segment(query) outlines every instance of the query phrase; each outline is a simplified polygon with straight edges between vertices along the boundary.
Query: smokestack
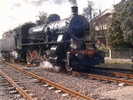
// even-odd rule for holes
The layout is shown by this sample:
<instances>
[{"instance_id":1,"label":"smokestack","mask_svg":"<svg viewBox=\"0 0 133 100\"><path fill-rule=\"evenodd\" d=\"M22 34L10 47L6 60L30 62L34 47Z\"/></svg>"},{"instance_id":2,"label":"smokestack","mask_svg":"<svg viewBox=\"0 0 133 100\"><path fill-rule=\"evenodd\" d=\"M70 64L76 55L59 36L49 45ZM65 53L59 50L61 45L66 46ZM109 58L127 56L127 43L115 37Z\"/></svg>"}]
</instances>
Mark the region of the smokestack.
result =
<instances>
[{"instance_id":1,"label":"smokestack","mask_svg":"<svg viewBox=\"0 0 133 100\"><path fill-rule=\"evenodd\" d=\"M72 11L72 15L78 15L78 7L75 5L71 7Z\"/></svg>"}]
</instances>

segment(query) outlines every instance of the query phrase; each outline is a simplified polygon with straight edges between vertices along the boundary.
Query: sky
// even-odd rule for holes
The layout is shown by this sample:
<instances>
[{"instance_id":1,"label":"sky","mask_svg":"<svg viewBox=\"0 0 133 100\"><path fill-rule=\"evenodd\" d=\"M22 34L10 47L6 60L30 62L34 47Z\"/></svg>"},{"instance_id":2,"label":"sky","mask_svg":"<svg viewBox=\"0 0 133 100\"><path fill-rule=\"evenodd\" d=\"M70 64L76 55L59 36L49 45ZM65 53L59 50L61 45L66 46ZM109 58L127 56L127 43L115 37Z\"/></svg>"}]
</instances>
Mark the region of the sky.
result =
<instances>
[{"instance_id":1,"label":"sky","mask_svg":"<svg viewBox=\"0 0 133 100\"><path fill-rule=\"evenodd\" d=\"M71 1L77 2L77 4L79 8L79 14L82 14L83 10L87 5L87 2L88 0L54 0L0 0L0 39L2 34L2 33L14 28L26 22L31 22L29 21L35 22L35 20L37 20L39 13L40 12L45 12L49 14L56 13L60 15L62 17L60 18L65 18L71 15L71 7L73 2ZM91 0L94 4L94 8L97 9L101 9L102 11L106 9L112 8L114 4L115 4L121 1L119 0Z\"/></svg>"}]
</instances>

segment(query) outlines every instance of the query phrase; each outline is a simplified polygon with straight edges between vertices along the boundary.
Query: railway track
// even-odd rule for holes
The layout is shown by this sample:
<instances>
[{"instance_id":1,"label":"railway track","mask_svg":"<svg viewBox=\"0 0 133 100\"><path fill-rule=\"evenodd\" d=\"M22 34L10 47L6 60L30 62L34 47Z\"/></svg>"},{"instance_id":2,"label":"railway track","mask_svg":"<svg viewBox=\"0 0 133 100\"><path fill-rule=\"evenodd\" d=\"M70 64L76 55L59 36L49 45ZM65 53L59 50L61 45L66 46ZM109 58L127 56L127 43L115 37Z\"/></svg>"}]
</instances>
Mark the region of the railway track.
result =
<instances>
[{"instance_id":1,"label":"railway track","mask_svg":"<svg viewBox=\"0 0 133 100\"><path fill-rule=\"evenodd\" d=\"M128 85L133 85L133 81L124 79L116 78L102 75L100 75L88 74L88 77L94 79L106 81L118 83L124 83ZM122 76L121 75L121 77L122 77Z\"/></svg>"},{"instance_id":2,"label":"railway track","mask_svg":"<svg viewBox=\"0 0 133 100\"><path fill-rule=\"evenodd\" d=\"M39 82L44 84L44 86L49 87L52 89L56 90L54 91L62 92L67 95L70 95L75 97L80 98L87 100L96 100L88 96L86 96L78 92L72 90L61 85L47 79L38 75L35 73L25 70L19 66L17 66L13 64L11 64L7 62L4 62L11 67L12 67L21 72L29 76L38 80Z\"/></svg>"},{"instance_id":3,"label":"railway track","mask_svg":"<svg viewBox=\"0 0 133 100\"><path fill-rule=\"evenodd\" d=\"M12 91L9 91L9 93L14 94L14 93L18 93L26 100L35 100L35 98L31 96L31 95L26 92L28 90L25 90L16 83L15 80L14 80L9 76L1 70L0 71L0 75L3 79L9 83L8 86L10 85L10 90ZM16 99L21 100L21 98L17 99L19 98ZM37 99L36 98L36 100L37 100Z\"/></svg>"},{"instance_id":4,"label":"railway track","mask_svg":"<svg viewBox=\"0 0 133 100\"><path fill-rule=\"evenodd\" d=\"M75 96L88 100L95 100L92 98L87 96L83 96L85 95L80 96L81 94L78 92L72 91L71 89L65 88L61 88L64 86L60 86L60 84L55 83L55 84L52 82L46 79L42 79L45 77L41 77L36 74L33 72L33 73L23 69L22 66L20 67L19 68L17 64L17 66L13 64L7 63L5 63L20 71L26 74L27 75L37 79L47 87L55 90L61 92L61 90L64 94L69 95L67 94L74 96ZM114 72L110 73L112 72L109 73L112 74L113 75L107 76L103 75L91 74L76 72L72 72L75 73L78 75L83 76L81 75L87 76L87 77L92 79L101 80L107 82L123 83L128 85L133 85L133 79L132 81L133 77L133 74L122 73L118 72Z\"/></svg>"},{"instance_id":5,"label":"railway track","mask_svg":"<svg viewBox=\"0 0 133 100\"><path fill-rule=\"evenodd\" d=\"M120 72L111 72L107 73L110 75L108 76L103 75L91 74L84 73L73 71L75 73L79 73L77 75L81 74L93 79L101 80L114 82L117 83L124 83L128 85L133 85L133 74L129 74Z\"/></svg>"},{"instance_id":6,"label":"railway track","mask_svg":"<svg viewBox=\"0 0 133 100\"><path fill-rule=\"evenodd\" d=\"M98 80L112 82L119 83L123 83L129 85L133 85L133 74L130 74L118 72L110 72L107 74L111 74L109 76L107 75L91 74L80 72L73 71L74 74L78 76L80 75L87 76L89 78Z\"/></svg>"},{"instance_id":7,"label":"railway track","mask_svg":"<svg viewBox=\"0 0 133 100\"><path fill-rule=\"evenodd\" d=\"M122 77L130 79L133 79L133 74L122 73L118 72L112 72L112 76L113 75L117 77Z\"/></svg>"}]
</instances>

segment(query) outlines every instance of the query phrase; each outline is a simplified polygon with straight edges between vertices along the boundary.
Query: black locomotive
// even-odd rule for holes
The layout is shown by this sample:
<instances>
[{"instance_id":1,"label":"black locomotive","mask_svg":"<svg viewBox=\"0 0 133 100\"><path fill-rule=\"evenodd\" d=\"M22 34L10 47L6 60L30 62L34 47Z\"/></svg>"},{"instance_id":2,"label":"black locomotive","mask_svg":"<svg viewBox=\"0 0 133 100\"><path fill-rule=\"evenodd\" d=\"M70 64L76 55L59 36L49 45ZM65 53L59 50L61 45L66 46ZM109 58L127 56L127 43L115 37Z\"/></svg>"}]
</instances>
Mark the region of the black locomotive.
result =
<instances>
[{"instance_id":1,"label":"black locomotive","mask_svg":"<svg viewBox=\"0 0 133 100\"><path fill-rule=\"evenodd\" d=\"M81 15L78 15L78 7L73 5L72 10L72 16L66 19L60 20L60 19L57 15L52 17L51 16L47 19L49 20L47 24L38 26L32 23L28 23L22 26L18 27L12 31L8 32L3 35L3 39L1 39L1 52L4 58L10 60L16 61L17 60L25 62L34 64L38 64L42 62L43 61L49 61L52 65L67 69L67 70L76 69L88 68L101 63L104 62L104 58L99 51L95 48L94 44L87 42L89 37L89 23L85 17Z\"/></svg>"}]
</instances>

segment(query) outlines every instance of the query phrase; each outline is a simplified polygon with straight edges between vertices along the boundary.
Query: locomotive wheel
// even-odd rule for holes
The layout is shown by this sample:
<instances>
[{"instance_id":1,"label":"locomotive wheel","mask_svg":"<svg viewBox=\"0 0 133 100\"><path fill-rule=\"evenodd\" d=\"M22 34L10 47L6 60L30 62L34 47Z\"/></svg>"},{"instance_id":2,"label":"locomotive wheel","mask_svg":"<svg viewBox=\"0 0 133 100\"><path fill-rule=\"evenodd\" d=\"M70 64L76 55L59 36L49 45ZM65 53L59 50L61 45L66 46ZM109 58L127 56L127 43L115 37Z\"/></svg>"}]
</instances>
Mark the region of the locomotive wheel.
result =
<instances>
[{"instance_id":1,"label":"locomotive wheel","mask_svg":"<svg viewBox=\"0 0 133 100\"><path fill-rule=\"evenodd\" d=\"M26 63L29 65L33 64L32 63L32 59L33 60L29 53L30 52L27 52L26 57Z\"/></svg>"},{"instance_id":2,"label":"locomotive wheel","mask_svg":"<svg viewBox=\"0 0 133 100\"><path fill-rule=\"evenodd\" d=\"M33 66L39 66L41 59L41 58L36 50L32 51L27 52L26 57L27 64L33 64Z\"/></svg>"}]
</instances>

